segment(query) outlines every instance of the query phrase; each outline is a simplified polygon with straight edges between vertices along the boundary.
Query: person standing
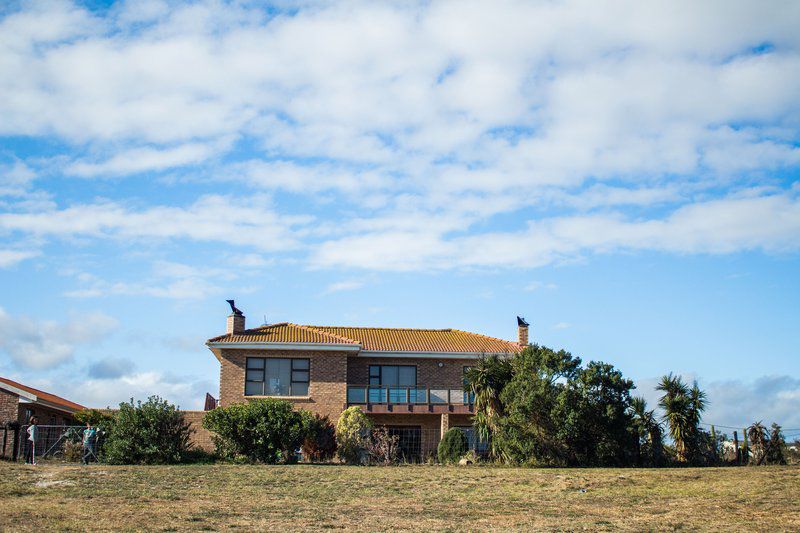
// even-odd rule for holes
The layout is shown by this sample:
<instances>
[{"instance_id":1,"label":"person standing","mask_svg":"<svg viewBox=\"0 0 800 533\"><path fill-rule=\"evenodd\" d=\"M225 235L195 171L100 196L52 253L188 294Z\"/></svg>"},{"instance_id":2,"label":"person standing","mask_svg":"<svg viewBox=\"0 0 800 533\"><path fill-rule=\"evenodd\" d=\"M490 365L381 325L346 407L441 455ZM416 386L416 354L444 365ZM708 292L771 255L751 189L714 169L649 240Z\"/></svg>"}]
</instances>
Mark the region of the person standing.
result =
<instances>
[{"instance_id":1,"label":"person standing","mask_svg":"<svg viewBox=\"0 0 800 533\"><path fill-rule=\"evenodd\" d=\"M36 444L38 437L38 419L36 416L32 416L29 421L29 425L26 431L27 435L26 444L26 451L25 462L28 464L36 465Z\"/></svg>"},{"instance_id":2,"label":"person standing","mask_svg":"<svg viewBox=\"0 0 800 533\"><path fill-rule=\"evenodd\" d=\"M89 422L86 423L86 428L83 432L83 450L82 463L85 465L94 460L96 460L95 446L97 438L97 430L91 426Z\"/></svg>"}]
</instances>

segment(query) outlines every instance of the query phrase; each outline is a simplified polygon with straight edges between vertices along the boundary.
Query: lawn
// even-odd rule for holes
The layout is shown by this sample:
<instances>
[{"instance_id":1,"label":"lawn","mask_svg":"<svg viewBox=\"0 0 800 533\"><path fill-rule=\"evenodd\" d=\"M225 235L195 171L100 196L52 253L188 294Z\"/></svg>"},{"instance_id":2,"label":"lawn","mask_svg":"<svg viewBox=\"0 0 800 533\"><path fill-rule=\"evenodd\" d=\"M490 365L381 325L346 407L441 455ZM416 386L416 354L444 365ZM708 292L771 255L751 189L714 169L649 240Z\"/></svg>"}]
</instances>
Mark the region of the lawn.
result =
<instances>
[{"instance_id":1,"label":"lawn","mask_svg":"<svg viewBox=\"0 0 800 533\"><path fill-rule=\"evenodd\" d=\"M262 529L279 530L340 529L369 530L596 529L671 530L675 529L800 530L800 467L677 469L514 469L510 468L414 466L395 467L194 465L161 467L135 467L40 465L33 467L0 462L0 530L78 530L137 529L160 530Z\"/></svg>"}]
</instances>

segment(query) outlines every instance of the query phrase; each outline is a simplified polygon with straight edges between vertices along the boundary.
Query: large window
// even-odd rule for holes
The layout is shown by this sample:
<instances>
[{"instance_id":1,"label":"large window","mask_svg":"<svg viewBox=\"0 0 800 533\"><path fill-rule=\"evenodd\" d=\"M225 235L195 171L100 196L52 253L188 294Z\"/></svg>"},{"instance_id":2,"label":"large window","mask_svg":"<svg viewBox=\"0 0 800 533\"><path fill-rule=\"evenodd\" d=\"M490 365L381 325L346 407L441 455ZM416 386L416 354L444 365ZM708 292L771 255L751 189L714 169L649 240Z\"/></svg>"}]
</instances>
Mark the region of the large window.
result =
<instances>
[{"instance_id":1,"label":"large window","mask_svg":"<svg viewBox=\"0 0 800 533\"><path fill-rule=\"evenodd\" d=\"M307 396L309 387L309 359L289 358L247 358L246 368L245 395L250 396Z\"/></svg>"},{"instance_id":2,"label":"large window","mask_svg":"<svg viewBox=\"0 0 800 533\"><path fill-rule=\"evenodd\" d=\"M382 403L387 401L387 389L388 391L388 403L415 403L417 398L416 383L416 366L406 365L370 365L369 370L369 403Z\"/></svg>"},{"instance_id":3,"label":"large window","mask_svg":"<svg viewBox=\"0 0 800 533\"><path fill-rule=\"evenodd\" d=\"M369 378L370 380L369 385L394 386L408 386L412 387L416 386L416 366L382 365L370 365L369 369L370 373Z\"/></svg>"}]
</instances>

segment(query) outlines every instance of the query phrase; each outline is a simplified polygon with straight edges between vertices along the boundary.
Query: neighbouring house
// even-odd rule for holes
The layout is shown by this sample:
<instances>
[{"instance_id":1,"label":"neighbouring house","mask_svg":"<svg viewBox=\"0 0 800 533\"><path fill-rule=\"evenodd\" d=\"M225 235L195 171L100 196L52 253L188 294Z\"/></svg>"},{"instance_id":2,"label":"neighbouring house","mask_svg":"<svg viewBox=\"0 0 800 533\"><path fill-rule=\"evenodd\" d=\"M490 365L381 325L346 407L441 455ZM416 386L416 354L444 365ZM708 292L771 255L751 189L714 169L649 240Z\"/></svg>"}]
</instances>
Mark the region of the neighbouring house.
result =
<instances>
[{"instance_id":1,"label":"neighbouring house","mask_svg":"<svg viewBox=\"0 0 800 533\"><path fill-rule=\"evenodd\" d=\"M405 456L420 458L435 450L441 436L449 427L462 427L471 439L471 421L474 410L471 396L463 388L463 373L481 357L492 354L509 356L528 344L528 324L518 317L518 340L513 342L453 329L433 329L321 326L279 323L246 329L244 314L230 301L233 312L228 316L226 333L208 340L206 344L220 363L220 388L218 405L225 406L258 398L282 398L298 407L329 417L334 423L347 406L360 406L376 425L384 425L400 438L400 444Z\"/></svg>"},{"instance_id":2,"label":"neighbouring house","mask_svg":"<svg viewBox=\"0 0 800 533\"><path fill-rule=\"evenodd\" d=\"M15 441L13 432L5 427L12 422L17 422L20 426L25 425L32 416L36 415L41 425L68 425L74 423L74 413L86 407L61 397L17 382L0 376L0 427L3 431L0 453L3 457L10 457L14 455L12 448Z\"/></svg>"}]
</instances>

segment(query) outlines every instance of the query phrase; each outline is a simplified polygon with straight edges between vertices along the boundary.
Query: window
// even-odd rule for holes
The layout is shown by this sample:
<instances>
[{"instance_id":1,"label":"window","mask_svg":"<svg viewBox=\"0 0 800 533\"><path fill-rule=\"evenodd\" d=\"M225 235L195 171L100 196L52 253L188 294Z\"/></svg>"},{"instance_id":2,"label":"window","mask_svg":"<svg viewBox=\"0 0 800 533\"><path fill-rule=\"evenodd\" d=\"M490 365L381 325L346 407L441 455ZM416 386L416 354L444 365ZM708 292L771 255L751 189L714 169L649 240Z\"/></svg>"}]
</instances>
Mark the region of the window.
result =
<instances>
[{"instance_id":1,"label":"window","mask_svg":"<svg viewBox=\"0 0 800 533\"><path fill-rule=\"evenodd\" d=\"M416 386L416 366L380 365L370 365L369 369L370 385L393 386L408 386L412 387Z\"/></svg>"},{"instance_id":2,"label":"window","mask_svg":"<svg viewBox=\"0 0 800 533\"><path fill-rule=\"evenodd\" d=\"M393 403L414 403L417 397L416 384L416 366L406 365L369 365L369 403L382 403L387 401L386 388L389 388L388 402Z\"/></svg>"},{"instance_id":3,"label":"window","mask_svg":"<svg viewBox=\"0 0 800 533\"><path fill-rule=\"evenodd\" d=\"M245 396L307 396L309 388L309 359L281 358L247 358L246 369Z\"/></svg>"}]
</instances>

